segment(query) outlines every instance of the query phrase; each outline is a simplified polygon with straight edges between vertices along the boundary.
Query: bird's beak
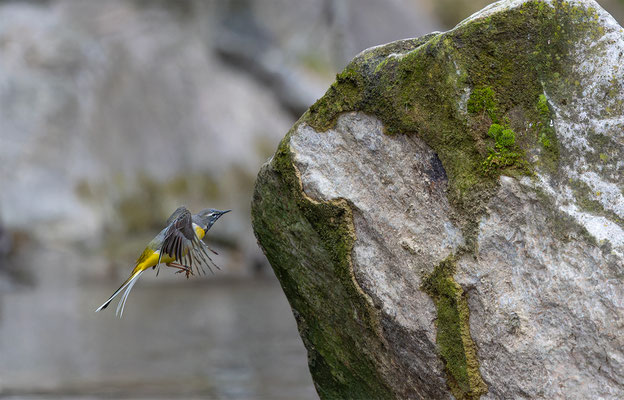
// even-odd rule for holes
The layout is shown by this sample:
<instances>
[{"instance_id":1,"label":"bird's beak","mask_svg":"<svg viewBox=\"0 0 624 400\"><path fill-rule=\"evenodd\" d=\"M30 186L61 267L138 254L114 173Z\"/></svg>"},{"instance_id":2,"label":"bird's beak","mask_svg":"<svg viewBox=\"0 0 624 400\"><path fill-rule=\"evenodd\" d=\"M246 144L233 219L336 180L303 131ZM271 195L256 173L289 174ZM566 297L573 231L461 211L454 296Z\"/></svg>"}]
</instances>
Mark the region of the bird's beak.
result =
<instances>
[{"instance_id":1,"label":"bird's beak","mask_svg":"<svg viewBox=\"0 0 624 400\"><path fill-rule=\"evenodd\" d=\"M221 215L225 214L233 210L230 210L232 209L229 210L221 211Z\"/></svg>"}]
</instances>

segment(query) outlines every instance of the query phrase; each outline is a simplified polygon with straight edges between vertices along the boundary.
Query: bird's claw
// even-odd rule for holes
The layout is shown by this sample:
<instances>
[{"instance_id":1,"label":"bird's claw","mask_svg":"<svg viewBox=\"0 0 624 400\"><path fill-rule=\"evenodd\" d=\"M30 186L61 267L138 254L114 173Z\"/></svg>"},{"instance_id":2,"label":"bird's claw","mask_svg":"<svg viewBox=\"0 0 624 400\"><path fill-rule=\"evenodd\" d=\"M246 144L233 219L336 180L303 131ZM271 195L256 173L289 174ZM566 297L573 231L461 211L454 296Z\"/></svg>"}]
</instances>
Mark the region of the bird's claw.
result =
<instances>
[{"instance_id":1,"label":"bird's claw","mask_svg":"<svg viewBox=\"0 0 624 400\"><path fill-rule=\"evenodd\" d=\"M175 274L178 274L184 272L187 279L189 279L190 275L194 275L194 273L189 269L181 269L175 272Z\"/></svg>"},{"instance_id":2,"label":"bird's claw","mask_svg":"<svg viewBox=\"0 0 624 400\"><path fill-rule=\"evenodd\" d=\"M179 269L174 273L176 274L180 273L185 272L187 280L191 276L189 275L194 275L194 274L191 267L185 265L174 263L167 263L167 266Z\"/></svg>"}]
</instances>

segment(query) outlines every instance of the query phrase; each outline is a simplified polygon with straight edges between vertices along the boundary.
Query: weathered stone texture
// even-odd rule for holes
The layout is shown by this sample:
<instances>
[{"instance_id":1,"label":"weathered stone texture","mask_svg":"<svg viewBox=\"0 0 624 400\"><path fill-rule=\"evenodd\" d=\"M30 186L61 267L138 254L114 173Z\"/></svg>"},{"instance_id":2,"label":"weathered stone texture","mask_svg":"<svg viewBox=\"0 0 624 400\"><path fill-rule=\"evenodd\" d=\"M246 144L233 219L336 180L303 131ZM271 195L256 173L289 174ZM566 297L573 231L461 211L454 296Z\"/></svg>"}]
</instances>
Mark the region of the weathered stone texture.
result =
<instances>
[{"instance_id":1,"label":"weathered stone texture","mask_svg":"<svg viewBox=\"0 0 624 400\"><path fill-rule=\"evenodd\" d=\"M624 77L624 31L594 1L501 1L472 16L451 31L397 42L367 50L353 60L328 91L289 132L272 161L263 168L257 181L252 213L256 234L289 299L310 355L310 366L320 397L472 398L624 398L624 195L624 93L620 90Z\"/></svg>"}]
</instances>

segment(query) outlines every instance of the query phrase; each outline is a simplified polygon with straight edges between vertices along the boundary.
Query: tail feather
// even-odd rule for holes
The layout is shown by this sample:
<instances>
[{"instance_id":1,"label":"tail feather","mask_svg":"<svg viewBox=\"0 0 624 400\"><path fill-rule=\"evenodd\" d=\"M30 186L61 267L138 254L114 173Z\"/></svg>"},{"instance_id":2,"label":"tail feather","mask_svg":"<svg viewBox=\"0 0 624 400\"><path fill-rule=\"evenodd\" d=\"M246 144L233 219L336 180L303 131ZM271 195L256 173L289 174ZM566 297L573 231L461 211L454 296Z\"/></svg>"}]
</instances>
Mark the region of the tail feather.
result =
<instances>
[{"instance_id":1,"label":"tail feather","mask_svg":"<svg viewBox=\"0 0 624 400\"><path fill-rule=\"evenodd\" d=\"M112 301L116 297L125 289L124 295L120 301L120 305L122 302L125 304L125 298L126 300L130 290L136 282L141 274L145 270L138 270L140 271L133 272L127 280L112 294L108 300L97 309L96 308L95 312L99 312L101 310L105 309ZM117 314L119 313L119 307L118 305ZM122 308L122 314L123 312L123 306Z\"/></svg>"},{"instance_id":2,"label":"tail feather","mask_svg":"<svg viewBox=\"0 0 624 400\"><path fill-rule=\"evenodd\" d=\"M138 272L135 278L133 278L125 290L123 295L118 304L116 312L120 319L122 317L126 302L130 292L138 280L139 277L143 271L139 271L141 272Z\"/></svg>"}]
</instances>

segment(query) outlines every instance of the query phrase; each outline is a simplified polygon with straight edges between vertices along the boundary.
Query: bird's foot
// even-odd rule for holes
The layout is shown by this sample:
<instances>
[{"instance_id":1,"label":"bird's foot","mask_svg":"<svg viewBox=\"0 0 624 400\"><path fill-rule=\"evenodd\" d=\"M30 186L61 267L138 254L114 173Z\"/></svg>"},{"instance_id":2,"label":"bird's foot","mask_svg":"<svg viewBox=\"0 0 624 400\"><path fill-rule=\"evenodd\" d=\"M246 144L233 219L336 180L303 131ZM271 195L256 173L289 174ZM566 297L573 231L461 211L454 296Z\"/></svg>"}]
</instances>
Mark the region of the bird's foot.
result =
<instances>
[{"instance_id":1,"label":"bird's foot","mask_svg":"<svg viewBox=\"0 0 624 400\"><path fill-rule=\"evenodd\" d=\"M180 273L185 272L186 276L187 280L188 279L190 275L194 275L192 270L191 267L186 266L181 264L175 263L171 262L173 263L169 263L165 264L169 267L176 268L179 270L175 272L176 274Z\"/></svg>"}]
</instances>

